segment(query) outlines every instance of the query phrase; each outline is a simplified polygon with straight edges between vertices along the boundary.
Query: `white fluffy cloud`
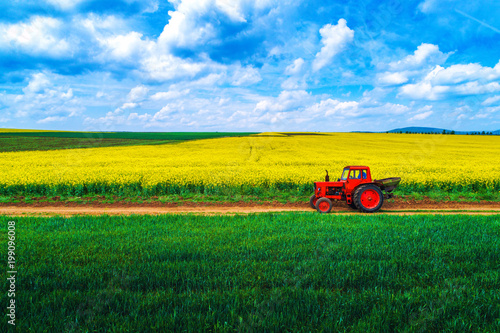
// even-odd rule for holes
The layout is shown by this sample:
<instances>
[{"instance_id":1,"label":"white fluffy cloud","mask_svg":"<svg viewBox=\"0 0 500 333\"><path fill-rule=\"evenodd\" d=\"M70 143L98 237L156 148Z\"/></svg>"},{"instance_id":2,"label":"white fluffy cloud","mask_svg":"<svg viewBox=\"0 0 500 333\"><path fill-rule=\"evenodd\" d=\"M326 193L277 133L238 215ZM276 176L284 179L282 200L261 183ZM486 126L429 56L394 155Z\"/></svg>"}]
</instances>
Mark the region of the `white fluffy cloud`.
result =
<instances>
[{"instance_id":1,"label":"white fluffy cloud","mask_svg":"<svg viewBox=\"0 0 500 333\"><path fill-rule=\"evenodd\" d=\"M91 43L92 47L80 50L83 54L87 54L91 57L92 61L106 64L115 63L121 65L127 64L136 66L140 65L140 61L155 52L156 46L155 42L143 37L143 34L135 31L130 31L126 21L111 15L105 16L99 16L94 14L90 14L83 18L77 18L73 20L73 27L80 38L87 43Z\"/></svg>"},{"instance_id":2,"label":"white fluffy cloud","mask_svg":"<svg viewBox=\"0 0 500 333\"><path fill-rule=\"evenodd\" d=\"M37 121L38 124L44 124L52 122L62 122L68 119L66 118L68 117L54 116L50 116L48 117L47 117Z\"/></svg>"},{"instance_id":3,"label":"white fluffy cloud","mask_svg":"<svg viewBox=\"0 0 500 333\"><path fill-rule=\"evenodd\" d=\"M51 83L48 78L46 74L42 73L36 73L34 74L33 74L31 79L28 84L24 89L23 87L23 92L26 94L42 93L45 89L51 86Z\"/></svg>"},{"instance_id":4,"label":"white fluffy cloud","mask_svg":"<svg viewBox=\"0 0 500 333\"><path fill-rule=\"evenodd\" d=\"M72 11L74 10L83 3L87 2L91 4L92 0L39 0L45 2L60 10L65 11ZM126 0L127 3L130 4L135 2L140 4L143 12L149 12L147 13L155 12L158 8L158 0Z\"/></svg>"},{"instance_id":5,"label":"white fluffy cloud","mask_svg":"<svg viewBox=\"0 0 500 333\"><path fill-rule=\"evenodd\" d=\"M443 98L449 91L451 87L443 86L433 86L429 81L424 81L414 84L409 84L404 86L400 88L398 97L399 96L413 99L432 100L438 100Z\"/></svg>"},{"instance_id":6,"label":"white fluffy cloud","mask_svg":"<svg viewBox=\"0 0 500 333\"><path fill-rule=\"evenodd\" d=\"M500 83L493 81L500 78L500 61L495 67L491 68L482 66L477 64L459 65L453 65L447 68L442 67L438 65L423 78L415 83L405 85L400 88L399 96L415 99L434 100L438 100L457 95L476 95L500 92Z\"/></svg>"},{"instance_id":7,"label":"white fluffy cloud","mask_svg":"<svg viewBox=\"0 0 500 333\"><path fill-rule=\"evenodd\" d=\"M377 105L361 100L360 102L356 101L344 101L328 98L310 106L306 109L306 113L315 116L333 117L341 119L357 118L363 116L370 116L382 114L399 115L408 112L409 108L406 106L398 104L388 103Z\"/></svg>"},{"instance_id":8,"label":"white fluffy cloud","mask_svg":"<svg viewBox=\"0 0 500 333\"><path fill-rule=\"evenodd\" d=\"M137 102L145 99L150 89L142 85L139 85L139 86L132 88L127 97L128 102Z\"/></svg>"},{"instance_id":9,"label":"white fluffy cloud","mask_svg":"<svg viewBox=\"0 0 500 333\"><path fill-rule=\"evenodd\" d=\"M119 114L115 112L108 112L105 116L96 118L87 117L85 120L85 125L101 125L111 131L113 127L126 126L131 126L143 128L159 128L174 131L179 129L179 126L190 126L194 129L212 129L217 130L227 125L234 129L248 129L249 127L256 126L255 122L261 115L253 115L250 104L244 103L230 97L224 98L220 97L206 98L193 98L189 96L180 97L175 99L168 99L166 103L164 97L168 97L165 92L161 92L152 96L149 101L143 102L143 108L149 110L145 112L141 108L136 112L128 114ZM251 118L252 122L248 123Z\"/></svg>"},{"instance_id":10,"label":"white fluffy cloud","mask_svg":"<svg viewBox=\"0 0 500 333\"><path fill-rule=\"evenodd\" d=\"M216 31L214 26L209 22L198 23L197 20L204 12L208 11L208 6L211 1L201 0L203 1L181 1L179 2L175 11L169 11L170 18L169 22L165 27L159 38L159 44L167 46L173 45L183 47L191 47L216 36Z\"/></svg>"},{"instance_id":11,"label":"white fluffy cloud","mask_svg":"<svg viewBox=\"0 0 500 333\"><path fill-rule=\"evenodd\" d=\"M141 56L141 54L146 54L152 51L155 46L155 43L147 40L142 40L142 34L135 32L129 32L129 33L122 35L111 36L107 38L103 38L99 40L104 49L108 51L108 56L117 60L135 60Z\"/></svg>"},{"instance_id":12,"label":"white fluffy cloud","mask_svg":"<svg viewBox=\"0 0 500 333\"><path fill-rule=\"evenodd\" d=\"M386 72L377 75L377 83L384 86L387 85L397 85L405 83L409 80L406 73L404 72Z\"/></svg>"},{"instance_id":13,"label":"white fluffy cloud","mask_svg":"<svg viewBox=\"0 0 500 333\"><path fill-rule=\"evenodd\" d=\"M69 10L74 8L81 4L82 2L89 1L87 0L44 0L48 3L60 9L65 10Z\"/></svg>"},{"instance_id":14,"label":"white fluffy cloud","mask_svg":"<svg viewBox=\"0 0 500 333\"><path fill-rule=\"evenodd\" d=\"M409 121L418 120L423 120L427 118L434 113L432 112L434 111L428 111L426 112L420 113L410 118L409 117Z\"/></svg>"},{"instance_id":15,"label":"white fluffy cloud","mask_svg":"<svg viewBox=\"0 0 500 333\"><path fill-rule=\"evenodd\" d=\"M307 88L306 80L308 76L308 73L306 67L305 62L303 58L297 58L294 62L286 67L284 74L290 76L284 80L281 85L281 88L285 90L296 90L300 89L302 90Z\"/></svg>"},{"instance_id":16,"label":"white fluffy cloud","mask_svg":"<svg viewBox=\"0 0 500 333\"><path fill-rule=\"evenodd\" d=\"M425 119L432 115L434 113L432 109L432 105L427 105L417 110L415 115L409 118L408 121L409 122L424 120Z\"/></svg>"},{"instance_id":17,"label":"white fluffy cloud","mask_svg":"<svg viewBox=\"0 0 500 333\"><path fill-rule=\"evenodd\" d=\"M60 57L69 56L72 50L69 41L63 37L63 22L57 19L49 17L34 16L28 22L11 24L0 24L0 49L7 50L14 50L33 55L40 55L52 57Z\"/></svg>"},{"instance_id":18,"label":"white fluffy cloud","mask_svg":"<svg viewBox=\"0 0 500 333\"><path fill-rule=\"evenodd\" d=\"M128 109L133 109L139 107L146 98L149 92L149 88L148 88L143 85L139 85L131 89L129 93L126 98L126 101L123 103L121 107L117 108L113 113L114 115L119 114Z\"/></svg>"},{"instance_id":19,"label":"white fluffy cloud","mask_svg":"<svg viewBox=\"0 0 500 333\"><path fill-rule=\"evenodd\" d=\"M292 64L286 67L285 72L286 75L296 75L301 73L305 62L304 59L300 58L297 58Z\"/></svg>"},{"instance_id":20,"label":"white fluffy cloud","mask_svg":"<svg viewBox=\"0 0 500 333\"><path fill-rule=\"evenodd\" d=\"M354 35L354 31L349 28L345 19L340 19L336 25L327 24L320 29L320 33L322 37L321 41L324 46L322 48L316 55L315 59L313 62L313 71L317 71L330 63L334 56L341 52L345 48L348 43L352 42Z\"/></svg>"},{"instance_id":21,"label":"white fluffy cloud","mask_svg":"<svg viewBox=\"0 0 500 333\"><path fill-rule=\"evenodd\" d=\"M173 113L177 112L178 109L173 105L169 104L165 106L162 109L156 113L155 114L152 118L153 121L164 121L169 119Z\"/></svg>"},{"instance_id":22,"label":"white fluffy cloud","mask_svg":"<svg viewBox=\"0 0 500 333\"><path fill-rule=\"evenodd\" d=\"M24 94L16 95L8 104L9 109L13 110L13 113L16 118L36 120L39 123L46 123L66 120L70 117L74 117L78 116L85 110L80 101L73 93L73 89L67 86L59 86L53 83L60 77L48 72L40 72L32 75L27 85L22 90Z\"/></svg>"},{"instance_id":23,"label":"white fluffy cloud","mask_svg":"<svg viewBox=\"0 0 500 333\"><path fill-rule=\"evenodd\" d=\"M500 101L500 95L496 95L488 98L484 101L483 100L482 105L491 105L496 103Z\"/></svg>"},{"instance_id":24,"label":"white fluffy cloud","mask_svg":"<svg viewBox=\"0 0 500 333\"><path fill-rule=\"evenodd\" d=\"M156 54L141 60L141 69L147 78L157 81L167 81L176 78L193 78L203 70L206 69L207 65L202 63L191 62L174 56L169 54Z\"/></svg>"},{"instance_id":25,"label":"white fluffy cloud","mask_svg":"<svg viewBox=\"0 0 500 333\"><path fill-rule=\"evenodd\" d=\"M99 50L90 50L93 59L101 63L115 63L118 68L125 64L134 68L129 75L138 76L142 79L160 82L176 79L192 79L204 72L220 71L225 66L217 65L207 57L200 55L199 60L184 59L172 54L165 46L161 36L157 41L148 39L138 32L127 30L127 22L114 16L100 16L91 14L84 18L76 19L74 25L81 26L82 34L87 34L87 38L99 46Z\"/></svg>"},{"instance_id":26,"label":"white fluffy cloud","mask_svg":"<svg viewBox=\"0 0 500 333\"><path fill-rule=\"evenodd\" d=\"M238 66L234 72L231 81L232 85L237 86L245 86L253 84L258 82L262 80L259 71L255 68L251 66L245 67Z\"/></svg>"},{"instance_id":27,"label":"white fluffy cloud","mask_svg":"<svg viewBox=\"0 0 500 333\"><path fill-rule=\"evenodd\" d=\"M309 104L312 99L311 94L303 90L297 90L293 91L282 91L277 98L267 98L262 100L256 104L254 111L257 112L264 112L268 111L275 112L279 112L292 111L305 106Z\"/></svg>"},{"instance_id":28,"label":"white fluffy cloud","mask_svg":"<svg viewBox=\"0 0 500 333\"><path fill-rule=\"evenodd\" d=\"M360 115L359 103L355 101L350 101L342 102L338 100L328 99L320 102L310 107L307 111L311 112L314 114L324 114L324 116L329 116L352 117L356 117Z\"/></svg>"},{"instance_id":29,"label":"white fluffy cloud","mask_svg":"<svg viewBox=\"0 0 500 333\"><path fill-rule=\"evenodd\" d=\"M422 43L413 54L408 56L401 60L392 62L388 64L390 71L405 71L415 69L420 69L427 65L431 65L440 64L444 63L447 59L453 52L448 53L444 53L440 51L438 46L433 44Z\"/></svg>"},{"instance_id":30,"label":"white fluffy cloud","mask_svg":"<svg viewBox=\"0 0 500 333\"><path fill-rule=\"evenodd\" d=\"M391 86L400 85L408 82L413 79L420 77L427 74L429 70L444 63L453 52L448 53L444 53L440 51L438 46L433 44L423 43L418 46L414 53L407 56L400 60L387 63L382 63L377 66L382 70L386 70L376 74L376 84L383 86Z\"/></svg>"},{"instance_id":31,"label":"white fluffy cloud","mask_svg":"<svg viewBox=\"0 0 500 333\"><path fill-rule=\"evenodd\" d=\"M100 16L91 14L84 18L75 19L74 25L81 26L82 33L100 47L96 50L89 50L92 55L92 59L101 63L114 63L118 69L122 66L133 67L127 75L138 77L144 81L164 82L174 80L197 80L201 77L209 77L213 74L224 76L227 82L235 86L247 86L258 82L262 80L258 69L250 65L242 66L238 63L231 65L220 64L210 58L207 54L198 53L195 59L179 57L172 52L169 47L179 42L182 46L184 42L178 40L174 43L165 39L176 37L170 33L165 33L170 29L176 29L176 14L183 15L189 13L195 19L207 14L213 1L204 0L200 2L192 1L181 1L173 3L177 9L169 24L165 25L165 32L156 40L151 40L136 31L129 31L125 21L114 16ZM225 6L222 1L220 5L229 13L236 15L229 2ZM182 29L178 32L185 38L196 44L197 37L186 36ZM192 24L201 24L196 19Z\"/></svg>"},{"instance_id":32,"label":"white fluffy cloud","mask_svg":"<svg viewBox=\"0 0 500 333\"><path fill-rule=\"evenodd\" d=\"M263 10L274 4L274 1L264 0L255 1L245 0L169 0L175 7L175 11L169 11L170 20L165 27L158 40L160 45L168 48L172 46L190 48L214 40L218 35L217 25L226 18L237 24L247 22L247 16L255 10Z\"/></svg>"},{"instance_id":33,"label":"white fluffy cloud","mask_svg":"<svg viewBox=\"0 0 500 333\"><path fill-rule=\"evenodd\" d=\"M500 78L500 61L494 68L484 67L477 63L453 65L447 68L444 68L440 66L436 66L432 73L430 78L434 84L456 84L468 81L475 81L479 80L486 81L492 81Z\"/></svg>"},{"instance_id":34,"label":"white fluffy cloud","mask_svg":"<svg viewBox=\"0 0 500 333\"><path fill-rule=\"evenodd\" d=\"M185 95L189 94L190 90L191 89L185 89L181 91L177 90L170 90L166 92L161 92L155 93L152 97L151 95L151 99L156 101L161 100L166 100L178 98L184 95Z\"/></svg>"},{"instance_id":35,"label":"white fluffy cloud","mask_svg":"<svg viewBox=\"0 0 500 333\"><path fill-rule=\"evenodd\" d=\"M78 16L73 19L74 27L80 27L85 31L89 32L92 37L97 39L108 36L123 34L129 31L128 25L125 20L113 15L103 15L103 16L91 13L83 17Z\"/></svg>"}]
</instances>

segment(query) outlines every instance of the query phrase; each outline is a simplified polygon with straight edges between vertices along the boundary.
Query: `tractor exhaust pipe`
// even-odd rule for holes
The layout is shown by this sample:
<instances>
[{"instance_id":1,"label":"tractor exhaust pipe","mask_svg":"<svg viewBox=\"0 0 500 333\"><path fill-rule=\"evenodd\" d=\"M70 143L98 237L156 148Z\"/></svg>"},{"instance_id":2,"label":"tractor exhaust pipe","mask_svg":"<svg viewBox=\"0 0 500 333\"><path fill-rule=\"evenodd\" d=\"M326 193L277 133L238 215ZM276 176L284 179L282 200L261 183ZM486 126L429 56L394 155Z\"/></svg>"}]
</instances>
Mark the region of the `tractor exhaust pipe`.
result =
<instances>
[{"instance_id":1,"label":"tractor exhaust pipe","mask_svg":"<svg viewBox=\"0 0 500 333\"><path fill-rule=\"evenodd\" d=\"M328 172L329 171L325 170L326 171L325 182L329 182L329 177Z\"/></svg>"}]
</instances>

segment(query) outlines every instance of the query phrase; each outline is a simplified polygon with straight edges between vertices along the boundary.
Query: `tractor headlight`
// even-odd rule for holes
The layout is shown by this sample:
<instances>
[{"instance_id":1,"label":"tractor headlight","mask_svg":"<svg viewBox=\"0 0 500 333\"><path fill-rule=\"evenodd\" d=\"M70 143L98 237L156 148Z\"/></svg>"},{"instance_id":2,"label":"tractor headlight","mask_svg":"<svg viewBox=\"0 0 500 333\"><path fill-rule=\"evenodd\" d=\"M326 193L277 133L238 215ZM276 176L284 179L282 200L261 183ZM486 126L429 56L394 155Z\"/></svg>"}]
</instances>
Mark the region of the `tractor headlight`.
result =
<instances>
[{"instance_id":1,"label":"tractor headlight","mask_svg":"<svg viewBox=\"0 0 500 333\"><path fill-rule=\"evenodd\" d=\"M320 192L321 190L321 188L319 186L317 189L317 192Z\"/></svg>"}]
</instances>

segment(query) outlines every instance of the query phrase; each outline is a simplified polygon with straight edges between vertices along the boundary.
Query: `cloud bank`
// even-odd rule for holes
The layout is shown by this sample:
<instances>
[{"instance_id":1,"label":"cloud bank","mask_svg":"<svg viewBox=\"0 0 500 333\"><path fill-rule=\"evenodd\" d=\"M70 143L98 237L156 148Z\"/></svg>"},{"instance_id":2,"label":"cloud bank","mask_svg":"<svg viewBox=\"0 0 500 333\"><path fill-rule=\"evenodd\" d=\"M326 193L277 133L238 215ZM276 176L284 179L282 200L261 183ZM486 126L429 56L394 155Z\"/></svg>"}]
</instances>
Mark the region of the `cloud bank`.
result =
<instances>
[{"instance_id":1,"label":"cloud bank","mask_svg":"<svg viewBox=\"0 0 500 333\"><path fill-rule=\"evenodd\" d=\"M106 4L93 1L47 0L35 3L23 1L0 5L5 14L0 21L0 63L2 83L0 90L0 121L3 127L90 130L240 131L297 130L325 131L386 130L396 127L418 125L472 130L476 129L495 130L500 126L498 120L500 100L500 58L495 51L500 45L493 18L499 16L494 3L479 5L462 1L402 3L368 1L354 6L343 2L307 1L190 0L150 1L122 0Z\"/></svg>"}]
</instances>

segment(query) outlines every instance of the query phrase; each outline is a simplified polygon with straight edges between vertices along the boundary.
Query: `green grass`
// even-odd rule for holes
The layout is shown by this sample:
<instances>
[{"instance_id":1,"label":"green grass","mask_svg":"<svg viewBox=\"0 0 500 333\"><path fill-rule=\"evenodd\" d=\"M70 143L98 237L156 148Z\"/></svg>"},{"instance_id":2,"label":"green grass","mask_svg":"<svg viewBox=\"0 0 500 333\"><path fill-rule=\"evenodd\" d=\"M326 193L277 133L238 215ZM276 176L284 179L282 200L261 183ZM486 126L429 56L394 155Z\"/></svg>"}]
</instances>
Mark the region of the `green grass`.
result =
<instances>
[{"instance_id":1,"label":"green grass","mask_svg":"<svg viewBox=\"0 0 500 333\"><path fill-rule=\"evenodd\" d=\"M352 216L288 213L232 216L167 215L159 216L44 218L20 218L0 217L2 228L0 247L6 249L7 220L16 221L16 257L17 267L17 331L84 332L216 331L221 332L248 331L405 332L495 332L500 330L500 215L484 216ZM7 293L3 291L0 302L7 305ZM4 268L0 277L6 279ZM5 317L0 325L6 326Z\"/></svg>"},{"instance_id":2,"label":"green grass","mask_svg":"<svg viewBox=\"0 0 500 333\"><path fill-rule=\"evenodd\" d=\"M178 140L182 141L186 140L205 139L227 137L234 137L247 136L253 134L258 134L255 132L0 132L0 137L5 136L16 137L14 136L26 137L77 138L111 139L129 139L152 140Z\"/></svg>"},{"instance_id":3,"label":"green grass","mask_svg":"<svg viewBox=\"0 0 500 333\"><path fill-rule=\"evenodd\" d=\"M20 129L4 128L0 128L0 133L8 133L27 132L68 132L66 131L49 130L45 130L27 129Z\"/></svg>"},{"instance_id":4,"label":"green grass","mask_svg":"<svg viewBox=\"0 0 500 333\"><path fill-rule=\"evenodd\" d=\"M205 139L232 136L244 136L256 133L196 132L0 132L0 152L30 151L41 150L50 150L80 148L89 148L132 145L159 144L178 143L188 140Z\"/></svg>"},{"instance_id":5,"label":"green grass","mask_svg":"<svg viewBox=\"0 0 500 333\"><path fill-rule=\"evenodd\" d=\"M0 196L12 197L17 196L45 196L49 197L58 196L71 197L94 196L98 195L115 196L122 198L139 196L143 198L158 197L173 197L177 196L198 201L235 201L235 197L240 199L236 201L263 201L296 202L307 201L313 192L313 184L303 184L281 183L265 187L251 186L236 186L178 185L165 183L145 188L141 183L119 184L88 183L80 185L68 185L64 184L55 186L37 185L21 185L7 186L0 183ZM442 188L431 188L400 185L393 193L400 198L419 200L426 198L438 201L467 201L472 202L481 200L490 201L500 201L500 181L491 189L481 188L479 184L471 184L470 188L459 186L455 187L451 184L441 184Z\"/></svg>"},{"instance_id":6,"label":"green grass","mask_svg":"<svg viewBox=\"0 0 500 333\"><path fill-rule=\"evenodd\" d=\"M489 201L496 202L500 201L500 190L496 189L489 189L469 190L465 189L459 190L446 190L434 189L426 191L424 190L417 191L396 189L393 193L399 197L411 200L421 200L428 199L436 201L470 202Z\"/></svg>"},{"instance_id":7,"label":"green grass","mask_svg":"<svg viewBox=\"0 0 500 333\"><path fill-rule=\"evenodd\" d=\"M178 141L168 140L159 141L151 140L129 139L111 139L89 138L71 138L49 137L24 137L0 136L0 152L32 151L39 150L56 150L63 149L86 148L92 148L118 146L137 145L166 144Z\"/></svg>"}]
</instances>

